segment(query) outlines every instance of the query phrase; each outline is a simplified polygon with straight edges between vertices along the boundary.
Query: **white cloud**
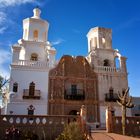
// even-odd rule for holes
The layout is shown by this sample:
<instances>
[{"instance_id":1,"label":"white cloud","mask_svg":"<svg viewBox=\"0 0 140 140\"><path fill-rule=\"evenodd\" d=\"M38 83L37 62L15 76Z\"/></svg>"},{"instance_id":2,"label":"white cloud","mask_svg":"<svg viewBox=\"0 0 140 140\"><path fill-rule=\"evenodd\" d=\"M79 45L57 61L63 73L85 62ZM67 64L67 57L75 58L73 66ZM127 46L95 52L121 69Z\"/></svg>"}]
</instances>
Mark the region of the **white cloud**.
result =
<instances>
[{"instance_id":1,"label":"white cloud","mask_svg":"<svg viewBox=\"0 0 140 140\"><path fill-rule=\"evenodd\" d=\"M76 29L73 29L72 31L77 34L81 34L81 31Z\"/></svg>"},{"instance_id":2,"label":"white cloud","mask_svg":"<svg viewBox=\"0 0 140 140\"><path fill-rule=\"evenodd\" d=\"M58 45L65 41L66 40L60 39L55 40L57 41L52 41L51 44L54 45Z\"/></svg>"},{"instance_id":3,"label":"white cloud","mask_svg":"<svg viewBox=\"0 0 140 140\"><path fill-rule=\"evenodd\" d=\"M3 11L0 11L0 34L3 34L8 27L10 25L16 25L16 28L18 26L16 22L12 21L9 17L8 19L8 15ZM0 1L1 1L2 0L0 0ZM12 27L13 26L11 26L11 27Z\"/></svg>"},{"instance_id":4,"label":"white cloud","mask_svg":"<svg viewBox=\"0 0 140 140\"><path fill-rule=\"evenodd\" d=\"M1 68L0 74L1 76L7 79L10 77L10 73L8 67L7 69L4 67L0 65L0 70Z\"/></svg>"},{"instance_id":5,"label":"white cloud","mask_svg":"<svg viewBox=\"0 0 140 140\"><path fill-rule=\"evenodd\" d=\"M1 11L0 12L0 25L4 23L6 21L6 17L7 17L5 13Z\"/></svg>"},{"instance_id":6,"label":"white cloud","mask_svg":"<svg viewBox=\"0 0 140 140\"><path fill-rule=\"evenodd\" d=\"M1 28L0 29L0 34L3 34L4 32L7 28L8 27L3 27Z\"/></svg>"},{"instance_id":7,"label":"white cloud","mask_svg":"<svg viewBox=\"0 0 140 140\"><path fill-rule=\"evenodd\" d=\"M20 5L22 4L35 2L35 0L0 0L0 6L3 7L11 6Z\"/></svg>"},{"instance_id":8,"label":"white cloud","mask_svg":"<svg viewBox=\"0 0 140 140\"><path fill-rule=\"evenodd\" d=\"M10 60L10 52L2 49L0 49L0 66L2 64L8 60Z\"/></svg>"},{"instance_id":9,"label":"white cloud","mask_svg":"<svg viewBox=\"0 0 140 140\"><path fill-rule=\"evenodd\" d=\"M0 11L0 34L3 34L4 32L7 28L8 27L4 27L6 21L7 15L2 11Z\"/></svg>"},{"instance_id":10,"label":"white cloud","mask_svg":"<svg viewBox=\"0 0 140 140\"><path fill-rule=\"evenodd\" d=\"M0 75L2 75L4 77L9 77L9 69L5 67L7 66L3 65L6 63L10 63L10 60L11 56L10 52L2 49L0 49Z\"/></svg>"}]
</instances>

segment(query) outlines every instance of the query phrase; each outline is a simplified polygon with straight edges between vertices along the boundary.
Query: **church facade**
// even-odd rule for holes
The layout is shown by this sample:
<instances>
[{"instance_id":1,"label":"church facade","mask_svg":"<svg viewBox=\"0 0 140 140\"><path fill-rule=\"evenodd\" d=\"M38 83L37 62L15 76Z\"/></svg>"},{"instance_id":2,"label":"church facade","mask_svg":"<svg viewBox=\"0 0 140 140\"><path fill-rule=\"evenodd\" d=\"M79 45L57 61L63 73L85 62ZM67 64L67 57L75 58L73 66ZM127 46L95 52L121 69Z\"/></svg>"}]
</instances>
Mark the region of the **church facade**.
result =
<instances>
[{"instance_id":1,"label":"church facade","mask_svg":"<svg viewBox=\"0 0 140 140\"><path fill-rule=\"evenodd\" d=\"M91 122L99 122L99 113L98 98L97 77L96 73L93 71L88 62L86 58L82 56L72 57L73 56L64 55L60 60L58 64L55 68L50 71L49 76L49 104L49 112L47 112L51 115L77 115L77 114L80 110L80 109L83 104L86 106L87 110L87 120Z\"/></svg>"},{"instance_id":2,"label":"church facade","mask_svg":"<svg viewBox=\"0 0 140 140\"><path fill-rule=\"evenodd\" d=\"M80 56L74 57L67 55L62 56L58 63L55 59L56 49L52 47L47 38L48 34L49 23L41 18L40 15L41 12L39 8L35 8L33 11L34 13L33 17L29 18L23 20L23 38L18 41L18 43L12 46L12 50L13 54L11 66L10 87L10 96L9 101L6 108L6 114L41 115L77 115L82 105L85 105L87 110L87 118L88 122L96 122L105 125L105 111L108 106L114 106L115 114L120 116L121 112L121 109L116 102L118 99L117 92L123 92L128 86L127 72L126 61L126 57L122 56L119 51L112 48L112 30L107 28L97 27L90 29L87 35L88 45L88 57ZM127 115L131 115L131 111L129 110Z\"/></svg>"}]
</instances>

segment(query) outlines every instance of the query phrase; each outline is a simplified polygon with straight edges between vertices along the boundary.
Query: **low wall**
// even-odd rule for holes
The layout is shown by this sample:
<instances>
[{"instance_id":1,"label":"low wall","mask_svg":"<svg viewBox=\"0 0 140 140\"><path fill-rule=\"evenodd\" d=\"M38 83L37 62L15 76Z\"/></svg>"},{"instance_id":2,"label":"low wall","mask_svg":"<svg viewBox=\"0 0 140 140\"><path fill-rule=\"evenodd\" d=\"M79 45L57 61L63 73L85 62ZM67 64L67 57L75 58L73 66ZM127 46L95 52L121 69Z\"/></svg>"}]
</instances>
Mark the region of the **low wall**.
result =
<instances>
[{"instance_id":1,"label":"low wall","mask_svg":"<svg viewBox=\"0 0 140 140\"><path fill-rule=\"evenodd\" d=\"M135 136L140 136L140 117L126 117L126 135ZM122 118L121 117L113 116L113 132L115 133L122 134L122 124L121 120Z\"/></svg>"},{"instance_id":2,"label":"low wall","mask_svg":"<svg viewBox=\"0 0 140 140\"><path fill-rule=\"evenodd\" d=\"M45 116L40 116L18 115L0 115L0 138L3 139L5 134L5 130L12 127L13 126L19 130L20 130L22 137L27 134L27 133L32 132L38 135L39 139L49 140L53 140L63 131L64 125L70 123L68 122L76 121L77 117L78 116L71 116L73 115L65 116Z\"/></svg>"}]
</instances>

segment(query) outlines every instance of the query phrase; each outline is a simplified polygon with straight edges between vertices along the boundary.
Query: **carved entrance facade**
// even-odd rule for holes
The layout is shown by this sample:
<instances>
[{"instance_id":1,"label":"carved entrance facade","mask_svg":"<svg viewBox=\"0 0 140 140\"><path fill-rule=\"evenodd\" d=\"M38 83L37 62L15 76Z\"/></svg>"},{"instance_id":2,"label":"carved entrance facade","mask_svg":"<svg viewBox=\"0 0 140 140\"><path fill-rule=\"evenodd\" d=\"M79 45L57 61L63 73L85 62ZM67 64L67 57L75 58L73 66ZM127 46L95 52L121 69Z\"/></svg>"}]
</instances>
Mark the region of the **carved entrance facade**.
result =
<instances>
[{"instance_id":1,"label":"carved entrance facade","mask_svg":"<svg viewBox=\"0 0 140 140\"><path fill-rule=\"evenodd\" d=\"M97 79L96 75L92 69L91 68L88 62L84 57L80 56L74 57L70 56L66 55L68 56L63 56L56 67L50 71L49 76L49 92L48 111L49 115L75 115L79 112L82 105L85 105L87 109L87 120L90 122L99 122L99 113L98 98L97 83Z\"/></svg>"}]
</instances>

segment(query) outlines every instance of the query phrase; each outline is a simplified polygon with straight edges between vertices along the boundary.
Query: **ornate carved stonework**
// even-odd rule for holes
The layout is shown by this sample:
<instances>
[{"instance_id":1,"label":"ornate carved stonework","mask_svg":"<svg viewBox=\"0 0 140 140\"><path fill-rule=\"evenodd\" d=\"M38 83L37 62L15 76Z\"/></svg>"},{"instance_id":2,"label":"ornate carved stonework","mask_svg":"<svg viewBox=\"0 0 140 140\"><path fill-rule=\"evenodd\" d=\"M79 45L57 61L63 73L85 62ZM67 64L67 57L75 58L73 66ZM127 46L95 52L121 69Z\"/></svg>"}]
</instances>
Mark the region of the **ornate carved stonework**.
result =
<instances>
[{"instance_id":1,"label":"ornate carved stonework","mask_svg":"<svg viewBox=\"0 0 140 140\"><path fill-rule=\"evenodd\" d=\"M87 60L84 57L80 56L75 57L69 56L63 56L56 67L50 71L49 76L49 106L48 111L50 115L66 115L70 114L72 115L76 115L75 113L80 111L81 106L84 104L87 108L87 119L92 122L96 120L97 121L98 120L99 122L99 109L97 103L98 105L97 81L97 77L95 73L93 71Z\"/></svg>"}]
</instances>

